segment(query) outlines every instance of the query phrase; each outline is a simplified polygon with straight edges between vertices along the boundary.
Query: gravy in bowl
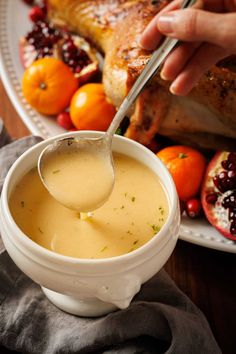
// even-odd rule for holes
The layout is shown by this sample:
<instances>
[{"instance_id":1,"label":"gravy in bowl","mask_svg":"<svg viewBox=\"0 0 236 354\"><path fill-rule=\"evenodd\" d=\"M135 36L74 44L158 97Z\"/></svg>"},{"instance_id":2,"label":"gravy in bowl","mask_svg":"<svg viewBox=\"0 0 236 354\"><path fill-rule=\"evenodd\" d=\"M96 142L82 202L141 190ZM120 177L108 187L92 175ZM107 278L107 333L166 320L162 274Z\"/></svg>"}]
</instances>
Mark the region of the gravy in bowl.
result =
<instances>
[{"instance_id":1,"label":"gravy in bowl","mask_svg":"<svg viewBox=\"0 0 236 354\"><path fill-rule=\"evenodd\" d=\"M22 231L36 243L52 251L71 257L93 259L113 257L129 253L147 243L161 229L167 218L169 212L168 199L163 186L158 176L142 163L126 155L113 152L116 179L114 188L108 201L98 209L94 211L92 217L82 220L78 212L68 209L55 200L48 192L40 180L36 167L29 171L18 183L10 196L9 205L11 213L16 223Z\"/></svg>"}]
</instances>

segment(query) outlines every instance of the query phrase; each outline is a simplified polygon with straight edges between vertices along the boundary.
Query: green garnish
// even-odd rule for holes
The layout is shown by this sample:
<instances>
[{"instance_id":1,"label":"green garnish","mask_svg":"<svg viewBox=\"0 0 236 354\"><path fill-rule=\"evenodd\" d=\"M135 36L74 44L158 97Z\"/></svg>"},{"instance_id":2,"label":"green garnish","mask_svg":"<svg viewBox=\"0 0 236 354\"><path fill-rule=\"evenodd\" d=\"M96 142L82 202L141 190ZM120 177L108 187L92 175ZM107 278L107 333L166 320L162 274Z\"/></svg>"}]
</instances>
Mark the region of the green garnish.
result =
<instances>
[{"instance_id":1,"label":"green garnish","mask_svg":"<svg viewBox=\"0 0 236 354\"><path fill-rule=\"evenodd\" d=\"M121 128L118 128L115 133L115 134L119 135L123 135L122 130Z\"/></svg>"},{"instance_id":2,"label":"green garnish","mask_svg":"<svg viewBox=\"0 0 236 354\"><path fill-rule=\"evenodd\" d=\"M152 224L151 226L154 232L156 233L160 231L160 227L158 225Z\"/></svg>"},{"instance_id":3,"label":"green garnish","mask_svg":"<svg viewBox=\"0 0 236 354\"><path fill-rule=\"evenodd\" d=\"M164 211L165 212L163 207L161 206L157 209L159 209L161 215L164 215Z\"/></svg>"},{"instance_id":4,"label":"green garnish","mask_svg":"<svg viewBox=\"0 0 236 354\"><path fill-rule=\"evenodd\" d=\"M100 252L104 252L108 247L106 246L102 248Z\"/></svg>"}]
</instances>

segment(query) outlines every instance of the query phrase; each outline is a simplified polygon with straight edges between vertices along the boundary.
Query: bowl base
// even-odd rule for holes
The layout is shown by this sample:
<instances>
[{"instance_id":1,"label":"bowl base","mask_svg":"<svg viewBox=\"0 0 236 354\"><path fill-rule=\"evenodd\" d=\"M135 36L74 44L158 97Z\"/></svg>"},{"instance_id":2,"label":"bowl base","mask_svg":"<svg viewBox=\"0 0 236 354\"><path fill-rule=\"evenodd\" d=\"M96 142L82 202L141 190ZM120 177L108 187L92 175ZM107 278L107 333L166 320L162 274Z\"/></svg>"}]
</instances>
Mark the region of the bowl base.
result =
<instances>
[{"instance_id":1,"label":"bowl base","mask_svg":"<svg viewBox=\"0 0 236 354\"><path fill-rule=\"evenodd\" d=\"M42 289L47 298L56 306L62 310L68 313L82 317L98 317L109 313L114 311L118 309L114 304L108 303L102 301L96 298L91 298L82 300L75 297L70 296L55 292L44 287Z\"/></svg>"}]
</instances>

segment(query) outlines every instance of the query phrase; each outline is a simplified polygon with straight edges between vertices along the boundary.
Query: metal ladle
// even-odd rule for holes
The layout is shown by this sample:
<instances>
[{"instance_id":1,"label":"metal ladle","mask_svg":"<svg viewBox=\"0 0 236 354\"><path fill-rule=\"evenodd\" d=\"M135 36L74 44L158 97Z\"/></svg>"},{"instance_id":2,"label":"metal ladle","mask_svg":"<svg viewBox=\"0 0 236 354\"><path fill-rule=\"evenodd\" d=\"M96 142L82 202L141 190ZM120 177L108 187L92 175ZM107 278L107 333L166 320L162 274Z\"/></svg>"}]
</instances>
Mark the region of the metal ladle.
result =
<instances>
[{"instance_id":1,"label":"metal ladle","mask_svg":"<svg viewBox=\"0 0 236 354\"><path fill-rule=\"evenodd\" d=\"M96 152L99 151L104 154L104 157L108 159L113 169L113 162L111 149L112 139L114 134L130 108L146 85L156 73L160 66L168 55L178 42L178 39L172 39L167 37L158 49L154 51L150 59L119 108L113 120L105 134L98 138L86 138L82 137L75 138L71 137L60 139L49 145L44 149L39 157L38 164L38 169L39 175L43 183L50 193L50 189L47 185L43 177L42 170L46 163L49 157L51 158L59 152L78 151L78 153L82 150L88 150ZM194 4L195 0L184 0L181 7L182 9L189 7ZM91 211L95 209L105 202L104 198L98 206L91 205ZM111 193L113 185L108 191L107 200ZM78 210L79 212L83 212L85 210ZM67 204L66 206L70 208Z\"/></svg>"}]
</instances>

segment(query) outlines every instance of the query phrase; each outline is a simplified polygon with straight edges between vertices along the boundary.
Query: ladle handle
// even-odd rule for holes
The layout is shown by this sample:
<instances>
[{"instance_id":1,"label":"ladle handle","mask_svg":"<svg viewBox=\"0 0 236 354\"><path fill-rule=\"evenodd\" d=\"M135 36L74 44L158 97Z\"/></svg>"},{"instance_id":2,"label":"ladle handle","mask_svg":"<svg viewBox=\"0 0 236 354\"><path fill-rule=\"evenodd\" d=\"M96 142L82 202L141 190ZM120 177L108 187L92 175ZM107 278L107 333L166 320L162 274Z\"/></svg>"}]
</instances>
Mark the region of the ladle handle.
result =
<instances>
[{"instance_id":1,"label":"ladle handle","mask_svg":"<svg viewBox=\"0 0 236 354\"><path fill-rule=\"evenodd\" d=\"M149 81L156 73L162 63L167 56L175 46L179 40L167 37L158 49L154 51L150 59L144 68L142 72L130 90L128 94L120 106L114 118L107 131L107 136L108 140L111 140L113 135L126 115L131 106L135 101L143 89ZM196 0L184 0L181 6L182 9L192 6Z\"/></svg>"}]
</instances>

